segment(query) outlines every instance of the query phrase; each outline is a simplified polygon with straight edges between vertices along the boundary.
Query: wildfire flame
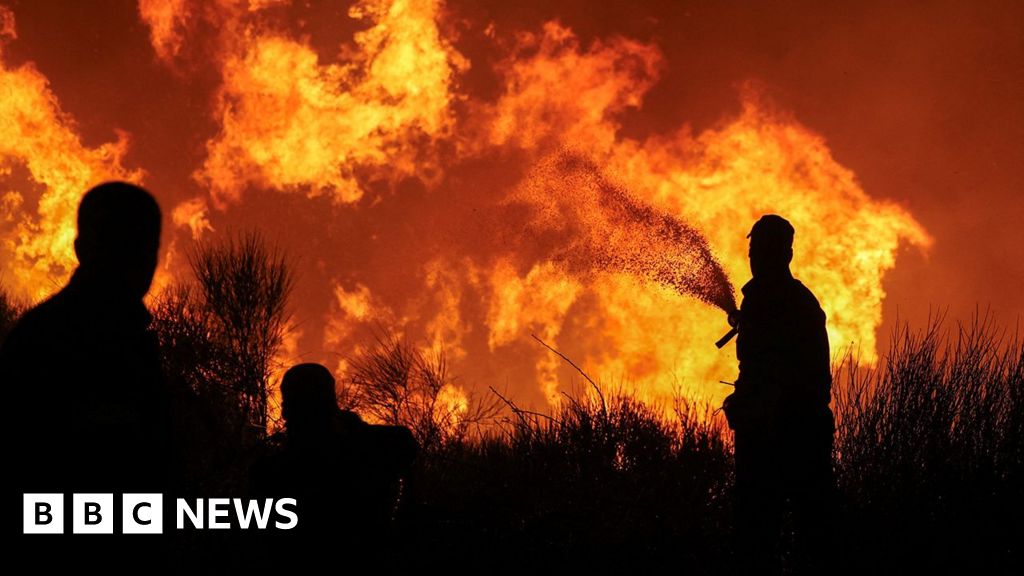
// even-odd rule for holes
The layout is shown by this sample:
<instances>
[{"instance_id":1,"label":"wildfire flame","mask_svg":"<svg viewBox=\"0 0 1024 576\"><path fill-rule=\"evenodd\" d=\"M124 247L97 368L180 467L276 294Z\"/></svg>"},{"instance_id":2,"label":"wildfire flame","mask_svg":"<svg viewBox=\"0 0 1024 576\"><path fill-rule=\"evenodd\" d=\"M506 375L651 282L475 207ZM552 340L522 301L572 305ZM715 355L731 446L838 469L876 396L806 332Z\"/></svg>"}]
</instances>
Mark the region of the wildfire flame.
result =
<instances>
[{"instance_id":1,"label":"wildfire flame","mask_svg":"<svg viewBox=\"0 0 1024 576\"><path fill-rule=\"evenodd\" d=\"M138 13L148 25L155 62L174 68L184 82L193 72L190 56L199 50L215 68L218 85L210 100L211 130L186 195L164 200L181 241L216 233L239 217L252 192L280 192L314 207L331 249L310 259L306 281L330 285L320 300L298 303L306 317L302 339L289 341L290 352L317 350L340 370L380 323L430 349L444 348L461 381L510 387L527 400L555 403L575 376L528 337L533 333L572 358L596 378L653 402L665 402L678 392L717 401L727 392L715 383L735 373L735 359L711 346L725 327L722 310L732 306L732 289L748 277L745 234L762 213L780 213L796 227L793 273L814 291L826 312L833 351L854 343L869 363L876 358L875 331L882 321L883 280L902 244L927 248L932 238L903 207L867 196L853 173L836 162L823 139L749 88L742 91L742 112L697 135L685 126L644 137L622 136L622 116L637 109L665 66L658 46L616 36L583 44L569 27L550 21L537 30L504 32L491 25L486 35L505 56L489 64L497 88L485 93L468 88L469 58L460 53L452 17L438 0L363 0L347 11L358 30L328 54L297 29L281 1L140 0ZM30 65L8 68L0 45L0 176L9 190L0 195L5 282L18 293L36 299L52 291L73 267L74 210L88 185L109 177L138 179L142 172L121 166L129 139L87 148L41 74ZM449 414L465 413L466 391L452 386L441 400ZM6 8L0 11L2 42L15 39L14 16ZM338 232L337 221L366 234Z\"/></svg>"},{"instance_id":2,"label":"wildfire flame","mask_svg":"<svg viewBox=\"0 0 1024 576\"><path fill-rule=\"evenodd\" d=\"M466 64L439 35L435 21L439 3L433 0L405 0L392 3L370 0L357 3L348 12L353 19L372 21L370 28L357 32L346 63L321 65L313 48L293 38L263 29L258 22L244 24L237 44L223 57L222 70L223 81L214 111L222 128L219 134L207 143L208 156L196 175L219 203L238 199L247 184L284 191L302 190L311 195L327 193L338 203L356 202L364 193L356 174L359 169L386 169L393 180L431 170L430 162L417 157L419 139L440 137L452 128L450 84L456 71ZM251 5L250 10L257 11L263 6Z\"/></svg>"},{"instance_id":3,"label":"wildfire flame","mask_svg":"<svg viewBox=\"0 0 1024 576\"><path fill-rule=\"evenodd\" d=\"M0 192L0 252L4 261L5 281L20 296L36 299L46 296L65 281L77 263L73 248L77 204L89 187L104 180L114 178L139 180L142 173L122 168L121 159L128 145L128 135L119 132L117 141L92 148L82 145L73 120L62 111L44 76L30 64L11 69L5 64L4 45L17 37L14 15L8 8L0 6L0 166L0 175L9 187L14 182L20 182L19 188Z\"/></svg>"}]
</instances>

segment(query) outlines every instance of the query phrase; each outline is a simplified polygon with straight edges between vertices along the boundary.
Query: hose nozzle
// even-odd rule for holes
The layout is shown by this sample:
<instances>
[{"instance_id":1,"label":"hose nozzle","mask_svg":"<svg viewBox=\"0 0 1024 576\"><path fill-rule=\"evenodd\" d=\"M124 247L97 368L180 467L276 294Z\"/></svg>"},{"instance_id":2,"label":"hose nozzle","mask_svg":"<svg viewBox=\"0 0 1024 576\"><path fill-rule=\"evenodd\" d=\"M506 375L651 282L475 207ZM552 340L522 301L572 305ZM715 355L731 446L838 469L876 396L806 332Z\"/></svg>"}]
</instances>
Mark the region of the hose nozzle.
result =
<instances>
[{"instance_id":1,"label":"hose nozzle","mask_svg":"<svg viewBox=\"0 0 1024 576\"><path fill-rule=\"evenodd\" d=\"M734 310L728 313L727 320L731 328L722 338L715 342L716 348L721 349L738 334L738 327L740 315L740 310Z\"/></svg>"}]
</instances>

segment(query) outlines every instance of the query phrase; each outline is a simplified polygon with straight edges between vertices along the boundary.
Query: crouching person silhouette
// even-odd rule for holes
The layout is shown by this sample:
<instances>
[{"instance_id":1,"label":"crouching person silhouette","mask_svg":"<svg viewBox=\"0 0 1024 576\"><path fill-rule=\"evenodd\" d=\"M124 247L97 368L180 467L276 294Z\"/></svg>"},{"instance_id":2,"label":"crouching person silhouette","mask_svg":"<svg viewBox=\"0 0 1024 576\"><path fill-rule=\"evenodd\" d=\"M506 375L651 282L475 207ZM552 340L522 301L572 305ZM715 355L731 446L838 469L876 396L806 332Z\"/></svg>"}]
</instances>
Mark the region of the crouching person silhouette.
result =
<instances>
[{"instance_id":1,"label":"crouching person silhouette","mask_svg":"<svg viewBox=\"0 0 1024 576\"><path fill-rule=\"evenodd\" d=\"M336 559L340 553L349 558L363 558L378 567L387 567L399 551L392 529L392 520L401 495L402 481L409 476L418 446L407 427L368 425L356 413L338 408L335 392L335 380L328 369L318 364L301 364L288 369L281 384L284 431L272 437L267 452L254 465L251 471L252 490L259 497L295 497L298 522L296 528L280 539L293 561L290 568L297 564L313 566L326 559Z\"/></svg>"}]
</instances>

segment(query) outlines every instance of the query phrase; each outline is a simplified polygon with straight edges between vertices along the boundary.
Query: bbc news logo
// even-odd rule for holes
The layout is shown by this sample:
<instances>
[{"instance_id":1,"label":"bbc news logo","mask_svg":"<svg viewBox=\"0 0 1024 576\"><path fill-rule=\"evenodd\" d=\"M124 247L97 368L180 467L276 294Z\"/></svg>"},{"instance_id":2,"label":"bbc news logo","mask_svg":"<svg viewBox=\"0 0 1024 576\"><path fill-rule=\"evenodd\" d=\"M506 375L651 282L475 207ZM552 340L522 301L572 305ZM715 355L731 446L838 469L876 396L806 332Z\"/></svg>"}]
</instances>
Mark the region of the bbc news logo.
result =
<instances>
[{"instance_id":1,"label":"bbc news logo","mask_svg":"<svg viewBox=\"0 0 1024 576\"><path fill-rule=\"evenodd\" d=\"M297 526L296 500L292 498L253 500L226 498L195 499L194 505L182 497L175 500L175 529L271 529L288 530ZM115 514L113 494L92 493L72 494L71 519L71 534L114 534ZM163 495L156 493L122 494L121 501L120 525L122 534L162 534L164 529ZM23 494L23 534L63 534L65 530L65 499L62 493Z\"/></svg>"}]
</instances>

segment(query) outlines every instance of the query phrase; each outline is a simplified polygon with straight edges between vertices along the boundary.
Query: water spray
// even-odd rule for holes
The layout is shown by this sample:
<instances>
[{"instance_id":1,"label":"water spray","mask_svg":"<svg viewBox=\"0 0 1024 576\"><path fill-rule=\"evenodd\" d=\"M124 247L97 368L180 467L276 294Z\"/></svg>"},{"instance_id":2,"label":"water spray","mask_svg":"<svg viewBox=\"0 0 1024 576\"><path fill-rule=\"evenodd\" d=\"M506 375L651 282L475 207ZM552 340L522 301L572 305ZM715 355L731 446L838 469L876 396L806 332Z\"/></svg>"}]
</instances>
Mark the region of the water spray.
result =
<instances>
[{"instance_id":1,"label":"water spray","mask_svg":"<svg viewBox=\"0 0 1024 576\"><path fill-rule=\"evenodd\" d=\"M595 271L621 272L665 286L680 294L696 298L730 313L736 309L733 289L724 270L701 232L676 216L661 211L637 199L630 191L610 180L592 159L569 150L550 156L535 167L533 174L512 198L513 202L525 203L533 208L533 216L523 232L523 237L557 239L548 244L554 247L547 257L564 263L576 273Z\"/></svg>"}]
</instances>

